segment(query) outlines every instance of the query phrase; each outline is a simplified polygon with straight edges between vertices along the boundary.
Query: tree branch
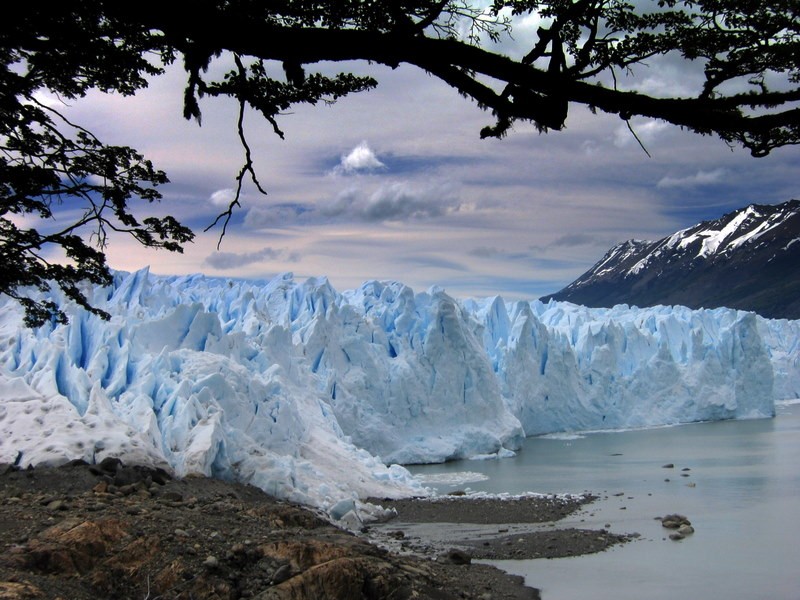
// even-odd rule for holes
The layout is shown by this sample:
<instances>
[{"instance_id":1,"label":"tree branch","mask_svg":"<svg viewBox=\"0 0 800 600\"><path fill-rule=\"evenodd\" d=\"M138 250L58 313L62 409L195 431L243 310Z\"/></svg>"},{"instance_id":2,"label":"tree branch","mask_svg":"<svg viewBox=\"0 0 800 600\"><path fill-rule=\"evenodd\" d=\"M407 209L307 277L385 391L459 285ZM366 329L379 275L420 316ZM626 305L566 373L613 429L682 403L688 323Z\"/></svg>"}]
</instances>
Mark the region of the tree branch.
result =
<instances>
[{"instance_id":1,"label":"tree branch","mask_svg":"<svg viewBox=\"0 0 800 600\"><path fill-rule=\"evenodd\" d=\"M237 184L235 195L229 204L226 210L219 214L212 223L205 228L204 233L213 228L222 220L222 229L217 244L217 250L219 250L235 208L241 207L240 200L245 176L249 174L252 182L260 193L266 196L267 192L261 186L254 168L251 149L247 141L244 128L244 116L246 105L245 98L243 94L239 99L239 109L237 123L237 130L240 142L245 152L245 161L236 178ZM239 84L243 89L246 84L247 73L239 55L235 55L234 59L238 70ZM277 127L273 119L273 126L279 136L283 138L282 132Z\"/></svg>"},{"instance_id":2,"label":"tree branch","mask_svg":"<svg viewBox=\"0 0 800 600\"><path fill-rule=\"evenodd\" d=\"M764 134L766 122L739 110L755 104L755 98L723 97L695 98L658 98L638 93L604 88L600 83L584 81L582 73L550 73L523 60L519 61L483 48L456 40L422 36L416 31L383 31L379 28L283 26L278 19L241 19L235 14L209 4L201 17L189 23L178 13L147 9L156 2L145 0L145 7L138 5L134 8L124 3L113 3L113 10L134 15L149 27L163 31L166 39L180 49L187 39L203 40L211 52L230 51L238 55L303 65L324 61L368 61L394 67L403 63L416 66L432 73L444 73L456 90L473 98L486 108L511 119L530 119L535 109L515 101L511 107L501 93L487 98L484 90L462 76L454 86L453 70L488 77L521 91L538 103L545 96L555 101L582 104L625 118L635 115L659 119L703 133L716 133L724 138ZM663 53L678 46L669 36L663 39L644 36L645 44L632 44L623 56L614 53L614 65L627 66L656 53ZM596 11L606 10L608 5L582 0L563 10L562 18L581 16L578 7L589 7ZM647 28L649 23L658 23L658 13L634 19L635 27ZM691 15L668 13L681 27L688 28ZM624 23L632 15L622 12L614 17ZM798 139L788 136L782 143L798 143ZM773 129L782 117L776 117L770 125ZM587 23L578 19L574 24ZM604 68L612 68L609 61ZM599 66L590 73L598 73Z\"/></svg>"}]
</instances>

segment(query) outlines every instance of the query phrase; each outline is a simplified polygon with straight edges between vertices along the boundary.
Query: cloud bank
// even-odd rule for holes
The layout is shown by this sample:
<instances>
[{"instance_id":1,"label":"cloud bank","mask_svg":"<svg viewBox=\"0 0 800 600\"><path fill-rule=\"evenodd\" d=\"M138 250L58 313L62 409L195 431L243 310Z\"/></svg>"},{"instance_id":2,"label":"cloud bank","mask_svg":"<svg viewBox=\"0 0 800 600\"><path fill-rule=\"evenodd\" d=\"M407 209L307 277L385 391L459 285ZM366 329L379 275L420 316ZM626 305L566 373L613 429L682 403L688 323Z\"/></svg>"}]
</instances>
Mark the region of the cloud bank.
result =
<instances>
[{"instance_id":1,"label":"cloud bank","mask_svg":"<svg viewBox=\"0 0 800 600\"><path fill-rule=\"evenodd\" d=\"M657 188L686 188L716 184L721 182L728 172L723 168L719 168L711 171L698 170L695 174L681 177L664 176L657 184Z\"/></svg>"},{"instance_id":2,"label":"cloud bank","mask_svg":"<svg viewBox=\"0 0 800 600\"><path fill-rule=\"evenodd\" d=\"M376 186L353 185L339 192L331 199L314 204L279 204L255 207L249 210L245 218L245 226L255 229L302 224L349 221L360 223L377 223L433 219L457 212L462 209L463 205L453 184L446 182L437 182L414 185L404 181L382 182Z\"/></svg>"},{"instance_id":3,"label":"cloud bank","mask_svg":"<svg viewBox=\"0 0 800 600\"><path fill-rule=\"evenodd\" d=\"M396 181L383 184L370 192L360 188L350 188L338 194L333 201L322 205L319 212L327 217L343 217L368 222L403 221L414 219L427 219L439 217L459 210L461 202L450 185L443 183L415 186L405 182Z\"/></svg>"},{"instance_id":4,"label":"cloud bank","mask_svg":"<svg viewBox=\"0 0 800 600\"><path fill-rule=\"evenodd\" d=\"M239 253L219 251L207 256L204 262L206 265L219 270L230 270L266 261L271 261L278 260L286 262L298 262L300 258L299 254L295 252L291 252L287 249L274 249L270 247L265 247L261 249L253 252Z\"/></svg>"}]
</instances>

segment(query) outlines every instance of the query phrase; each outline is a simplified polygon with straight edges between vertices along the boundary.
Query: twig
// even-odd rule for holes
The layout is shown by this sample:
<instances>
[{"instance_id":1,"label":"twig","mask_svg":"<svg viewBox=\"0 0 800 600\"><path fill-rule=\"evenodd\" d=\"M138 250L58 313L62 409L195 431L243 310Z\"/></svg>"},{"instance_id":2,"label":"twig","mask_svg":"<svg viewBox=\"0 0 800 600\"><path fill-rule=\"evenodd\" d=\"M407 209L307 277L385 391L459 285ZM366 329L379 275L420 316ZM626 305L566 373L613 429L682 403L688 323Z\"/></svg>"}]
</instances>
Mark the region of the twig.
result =
<instances>
[{"instance_id":1,"label":"twig","mask_svg":"<svg viewBox=\"0 0 800 600\"><path fill-rule=\"evenodd\" d=\"M632 127L630 121L630 119L626 119L625 121L628 129L635 139L648 158L652 158L651 154L648 151L641 140L636 133Z\"/></svg>"},{"instance_id":2,"label":"twig","mask_svg":"<svg viewBox=\"0 0 800 600\"><path fill-rule=\"evenodd\" d=\"M244 88L246 81L246 70L238 55L233 55L239 72L239 80L242 87L239 99L239 111L237 125L237 129L240 142L245 152L245 161L236 178L237 184L235 195L229 204L226 210L219 214L211 224L204 229L204 233L216 226L219 221L223 220L222 228L217 245L217 250L219 250L235 208L241 207L240 200L244 178L249 172L251 180L261 194L267 195L259 181L254 168L251 149L247 141L243 125L246 102L244 95Z\"/></svg>"}]
</instances>

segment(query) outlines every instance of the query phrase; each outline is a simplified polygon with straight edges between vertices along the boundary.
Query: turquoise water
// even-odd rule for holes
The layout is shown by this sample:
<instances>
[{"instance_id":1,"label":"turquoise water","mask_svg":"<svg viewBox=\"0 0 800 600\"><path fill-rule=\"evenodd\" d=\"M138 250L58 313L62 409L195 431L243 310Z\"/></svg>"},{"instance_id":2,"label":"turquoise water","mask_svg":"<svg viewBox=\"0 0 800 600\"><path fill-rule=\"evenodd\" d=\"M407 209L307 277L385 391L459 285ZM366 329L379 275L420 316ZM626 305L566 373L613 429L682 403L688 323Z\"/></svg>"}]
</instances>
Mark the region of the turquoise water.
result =
<instances>
[{"instance_id":1,"label":"turquoise water","mask_svg":"<svg viewBox=\"0 0 800 600\"><path fill-rule=\"evenodd\" d=\"M494 562L503 569L524 576L528 584L541 589L544 600L570 600L578 597L623 600L774 598L799 600L800 596L800 405L779 405L776 419L706 423L648 430L530 438L516 457L498 460L466 461L412 468L442 493L456 489L495 492L592 492L601 496L588 510L559 524L564 527L610 528L613 532L642 534L638 540L597 555L549 560ZM690 518L697 533L678 543L665 539L667 532L654 517L678 512Z\"/></svg>"}]
</instances>

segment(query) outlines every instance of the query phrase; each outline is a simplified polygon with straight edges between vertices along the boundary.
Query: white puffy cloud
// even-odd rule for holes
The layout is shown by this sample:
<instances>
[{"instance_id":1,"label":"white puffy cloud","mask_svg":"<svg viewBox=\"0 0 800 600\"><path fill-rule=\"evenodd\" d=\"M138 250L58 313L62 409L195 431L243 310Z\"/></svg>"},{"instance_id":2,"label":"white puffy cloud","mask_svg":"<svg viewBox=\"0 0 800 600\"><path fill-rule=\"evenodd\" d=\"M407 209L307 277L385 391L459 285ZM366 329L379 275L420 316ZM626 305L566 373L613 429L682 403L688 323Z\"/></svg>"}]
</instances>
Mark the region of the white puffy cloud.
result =
<instances>
[{"instance_id":1,"label":"white puffy cloud","mask_svg":"<svg viewBox=\"0 0 800 600\"><path fill-rule=\"evenodd\" d=\"M682 177L664 176L657 184L657 188L681 188L694 187L719 183L727 173L723 167L709 171L700 170L694 174Z\"/></svg>"},{"instance_id":2,"label":"white puffy cloud","mask_svg":"<svg viewBox=\"0 0 800 600\"><path fill-rule=\"evenodd\" d=\"M214 192L210 195L209 200L212 205L219 207L228 207L235 197L235 190L227 188L225 189L221 189Z\"/></svg>"},{"instance_id":3,"label":"white puffy cloud","mask_svg":"<svg viewBox=\"0 0 800 600\"><path fill-rule=\"evenodd\" d=\"M644 121L633 119L630 124L633 134L625 123L617 127L614 134L614 145L621 148L633 145L638 145L636 137L644 144L654 141L661 134L671 127L667 122L655 120L648 120Z\"/></svg>"},{"instance_id":4,"label":"white puffy cloud","mask_svg":"<svg viewBox=\"0 0 800 600\"><path fill-rule=\"evenodd\" d=\"M363 141L348 153L342 156L339 164L334 169L334 173L339 174L351 174L362 171L367 171L381 169L385 169L386 165L378 159L376 155L365 140Z\"/></svg>"}]
</instances>

